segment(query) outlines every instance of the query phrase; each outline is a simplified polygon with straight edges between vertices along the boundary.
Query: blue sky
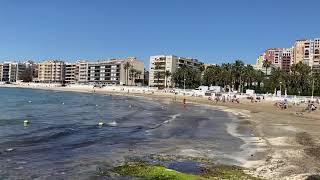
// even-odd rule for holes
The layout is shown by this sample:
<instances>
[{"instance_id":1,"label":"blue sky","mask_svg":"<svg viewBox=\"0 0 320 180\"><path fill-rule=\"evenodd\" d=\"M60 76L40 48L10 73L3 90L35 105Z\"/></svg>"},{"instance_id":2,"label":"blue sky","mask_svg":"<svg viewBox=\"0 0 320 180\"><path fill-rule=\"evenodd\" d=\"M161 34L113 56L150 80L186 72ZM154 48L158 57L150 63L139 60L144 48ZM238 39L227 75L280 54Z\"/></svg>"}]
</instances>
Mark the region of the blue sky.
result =
<instances>
[{"instance_id":1,"label":"blue sky","mask_svg":"<svg viewBox=\"0 0 320 180\"><path fill-rule=\"evenodd\" d=\"M264 49L271 47L290 47L296 39L320 37L319 9L320 5L320 0L307 0L303 1L287 0L186 0L51 0L0 0L0 61L11 59L23 60L28 59L33 59L37 61L50 58L72 61L76 59L87 59L91 60L131 56L135 56L148 63L150 55L167 54L197 58L207 63L219 63L232 61L236 59L241 59L247 63L254 63L258 55L262 53Z\"/></svg>"}]
</instances>

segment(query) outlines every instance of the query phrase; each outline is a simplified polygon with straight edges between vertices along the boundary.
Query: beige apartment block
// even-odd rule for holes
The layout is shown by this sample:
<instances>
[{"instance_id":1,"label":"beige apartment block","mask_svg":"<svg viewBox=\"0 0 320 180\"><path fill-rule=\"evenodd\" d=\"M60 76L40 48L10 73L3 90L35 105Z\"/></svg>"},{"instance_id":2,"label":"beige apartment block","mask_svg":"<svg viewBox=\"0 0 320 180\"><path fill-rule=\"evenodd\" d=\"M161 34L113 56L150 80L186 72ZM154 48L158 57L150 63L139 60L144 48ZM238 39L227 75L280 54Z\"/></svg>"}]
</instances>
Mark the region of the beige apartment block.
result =
<instances>
[{"instance_id":1,"label":"beige apartment block","mask_svg":"<svg viewBox=\"0 0 320 180\"><path fill-rule=\"evenodd\" d=\"M293 51L293 56L294 62L295 64L301 62L302 62L308 65L313 68L318 69L319 69L320 64L319 63L320 59L319 50L320 50L319 45L319 38L315 38L317 39L309 40L297 40L295 43Z\"/></svg>"},{"instance_id":2,"label":"beige apartment block","mask_svg":"<svg viewBox=\"0 0 320 180\"><path fill-rule=\"evenodd\" d=\"M96 62L90 62L88 65L88 83L99 84L108 84L131 85L138 85L139 83L135 81L139 79L141 82L144 78L144 65L143 61L141 61L134 57L127 57L129 58L118 59L114 59Z\"/></svg>"},{"instance_id":3,"label":"beige apartment block","mask_svg":"<svg viewBox=\"0 0 320 180\"><path fill-rule=\"evenodd\" d=\"M64 79L65 71L65 63L62 61L52 60L48 60L38 64L38 77L36 81L46 83L63 83Z\"/></svg>"},{"instance_id":4,"label":"beige apartment block","mask_svg":"<svg viewBox=\"0 0 320 180\"><path fill-rule=\"evenodd\" d=\"M295 64L296 64L300 62L303 62L304 58L304 51L305 41L307 40L297 40L294 45L293 52L294 65Z\"/></svg>"},{"instance_id":5,"label":"beige apartment block","mask_svg":"<svg viewBox=\"0 0 320 180\"><path fill-rule=\"evenodd\" d=\"M88 62L86 61L81 60L76 62L75 73L74 72L75 78L75 82L79 84L86 84L88 81Z\"/></svg>"},{"instance_id":6,"label":"beige apartment block","mask_svg":"<svg viewBox=\"0 0 320 180\"><path fill-rule=\"evenodd\" d=\"M70 84L75 84L76 82L76 71L77 67L76 63L66 63L65 66L65 83Z\"/></svg>"},{"instance_id":7,"label":"beige apartment block","mask_svg":"<svg viewBox=\"0 0 320 180\"><path fill-rule=\"evenodd\" d=\"M183 66L196 67L198 67L203 64L196 59L192 58L188 58L180 57L172 55L158 55L154 56L150 56L150 60L149 79L149 86L154 86L165 87L166 85L169 87L173 87L174 85L173 81L171 76L166 77L164 72L169 71L171 75L172 74L179 68Z\"/></svg>"}]
</instances>

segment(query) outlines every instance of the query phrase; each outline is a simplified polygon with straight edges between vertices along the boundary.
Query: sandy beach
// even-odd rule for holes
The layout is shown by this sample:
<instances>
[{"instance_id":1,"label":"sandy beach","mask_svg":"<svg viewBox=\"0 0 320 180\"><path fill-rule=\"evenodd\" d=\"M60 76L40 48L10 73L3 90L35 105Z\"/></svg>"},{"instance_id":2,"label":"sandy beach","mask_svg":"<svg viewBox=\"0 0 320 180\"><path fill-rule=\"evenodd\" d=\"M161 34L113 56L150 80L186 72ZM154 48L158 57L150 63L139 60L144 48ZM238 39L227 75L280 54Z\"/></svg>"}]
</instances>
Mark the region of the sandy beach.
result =
<instances>
[{"instance_id":1,"label":"sandy beach","mask_svg":"<svg viewBox=\"0 0 320 180\"><path fill-rule=\"evenodd\" d=\"M253 103L246 99L241 99L239 104L229 102L227 103L209 101L207 98L178 95L171 93L167 93L153 89L142 89L131 87L119 87L95 88L87 86L74 86L60 87L52 85L41 86L29 85L0 85L0 87L21 88L30 88L46 90L61 91L69 91L89 93L95 93L112 95L131 96L141 96L170 101L174 100L181 104L185 98L187 103L194 103L208 105L229 112L238 118L243 125L252 127L252 133L257 138L245 139L251 145L256 147L256 151L252 153L249 161L244 161L242 166L248 169L247 173L253 174L254 176L269 179L304 179L312 175L319 175L320 173L320 115L319 111L313 112L303 112L305 105L295 106L289 104L289 109L283 110L276 107L272 101L264 101Z\"/></svg>"}]
</instances>

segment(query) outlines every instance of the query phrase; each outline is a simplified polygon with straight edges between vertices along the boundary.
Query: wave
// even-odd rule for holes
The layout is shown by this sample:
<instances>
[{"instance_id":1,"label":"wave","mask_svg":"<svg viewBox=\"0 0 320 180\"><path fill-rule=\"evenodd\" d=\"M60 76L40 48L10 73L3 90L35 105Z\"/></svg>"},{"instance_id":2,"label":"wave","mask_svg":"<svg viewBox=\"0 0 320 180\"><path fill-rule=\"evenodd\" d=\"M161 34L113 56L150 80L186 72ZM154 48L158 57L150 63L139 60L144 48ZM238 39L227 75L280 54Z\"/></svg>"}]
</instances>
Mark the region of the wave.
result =
<instances>
[{"instance_id":1,"label":"wave","mask_svg":"<svg viewBox=\"0 0 320 180\"><path fill-rule=\"evenodd\" d=\"M149 129L150 130L156 129L164 125L165 124L169 123L175 120L176 118L181 116L181 114L177 114L170 116L170 119L164 121L158 124L157 124L154 126L148 129L147 131L147 133Z\"/></svg>"},{"instance_id":2,"label":"wave","mask_svg":"<svg viewBox=\"0 0 320 180\"><path fill-rule=\"evenodd\" d=\"M62 130L58 131L35 135L26 135L29 137L22 138L18 140L7 141L0 144L7 144L21 146L25 146L37 144L48 142L54 140L56 140L60 138L68 136L76 132L76 130L71 128L69 128Z\"/></svg>"}]
</instances>

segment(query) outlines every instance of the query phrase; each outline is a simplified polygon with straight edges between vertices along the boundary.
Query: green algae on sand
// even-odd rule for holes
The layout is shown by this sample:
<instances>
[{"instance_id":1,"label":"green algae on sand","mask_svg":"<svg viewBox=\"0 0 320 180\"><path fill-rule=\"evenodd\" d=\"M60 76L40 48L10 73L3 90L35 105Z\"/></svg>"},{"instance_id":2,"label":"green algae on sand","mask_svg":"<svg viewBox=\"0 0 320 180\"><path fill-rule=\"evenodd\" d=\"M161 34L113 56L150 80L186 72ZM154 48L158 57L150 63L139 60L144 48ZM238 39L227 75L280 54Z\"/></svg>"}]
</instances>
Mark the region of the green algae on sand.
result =
<instances>
[{"instance_id":1,"label":"green algae on sand","mask_svg":"<svg viewBox=\"0 0 320 180\"><path fill-rule=\"evenodd\" d=\"M241 169L233 167L225 166L219 166L212 169L208 168L204 169L203 174L198 175L183 173L158 165L149 165L145 163L142 163L127 163L121 166L116 167L112 170L121 176L137 177L145 179L171 180L203 180L214 179L212 180L219 179L237 179L256 180L258 179L244 173Z\"/></svg>"}]
</instances>

